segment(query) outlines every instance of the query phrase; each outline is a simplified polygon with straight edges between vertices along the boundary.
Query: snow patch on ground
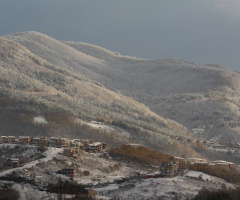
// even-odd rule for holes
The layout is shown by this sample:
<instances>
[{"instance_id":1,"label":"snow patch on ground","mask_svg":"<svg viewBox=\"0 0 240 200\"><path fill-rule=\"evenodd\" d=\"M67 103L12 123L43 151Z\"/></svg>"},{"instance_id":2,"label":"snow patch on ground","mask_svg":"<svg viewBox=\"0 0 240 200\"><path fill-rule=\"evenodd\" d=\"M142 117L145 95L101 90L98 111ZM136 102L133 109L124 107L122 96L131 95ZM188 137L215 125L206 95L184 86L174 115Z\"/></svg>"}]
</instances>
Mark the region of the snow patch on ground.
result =
<instances>
[{"instance_id":1,"label":"snow patch on ground","mask_svg":"<svg viewBox=\"0 0 240 200\"><path fill-rule=\"evenodd\" d=\"M109 132L115 132L125 137L129 138L131 135L130 133L125 130L121 128L116 126L111 126L103 124L105 123L95 121L91 122L85 122L81 120L77 119L76 118L76 123L80 123L85 124L93 128L98 129L102 129Z\"/></svg>"},{"instance_id":2,"label":"snow patch on ground","mask_svg":"<svg viewBox=\"0 0 240 200\"><path fill-rule=\"evenodd\" d=\"M202 172L194 171L190 171L186 173L185 176L186 177L193 178L197 178L201 179L205 181L210 181L220 184L224 184L222 183L228 184L227 181L224 180L213 176L211 176ZM227 185L230 187L232 184Z\"/></svg>"},{"instance_id":3,"label":"snow patch on ground","mask_svg":"<svg viewBox=\"0 0 240 200\"><path fill-rule=\"evenodd\" d=\"M98 128L104 129L109 131L113 131L116 130L111 127L104 124L96 123L91 123L83 122L86 124L92 127L93 128L100 129Z\"/></svg>"},{"instance_id":4,"label":"snow patch on ground","mask_svg":"<svg viewBox=\"0 0 240 200\"><path fill-rule=\"evenodd\" d=\"M200 136L204 133L205 129L201 128L195 128L193 129L192 129L194 133L195 134L199 136Z\"/></svg>"},{"instance_id":5,"label":"snow patch on ground","mask_svg":"<svg viewBox=\"0 0 240 200\"><path fill-rule=\"evenodd\" d=\"M8 148L10 151L10 149L14 149L17 145L18 147L18 144L9 144L11 143L7 144L9 143L3 143L5 144L0 144L0 149L4 149Z\"/></svg>"},{"instance_id":6,"label":"snow patch on ground","mask_svg":"<svg viewBox=\"0 0 240 200\"><path fill-rule=\"evenodd\" d=\"M43 117L39 116L38 117L34 117L34 123L39 123L48 124L47 120Z\"/></svg>"}]
</instances>

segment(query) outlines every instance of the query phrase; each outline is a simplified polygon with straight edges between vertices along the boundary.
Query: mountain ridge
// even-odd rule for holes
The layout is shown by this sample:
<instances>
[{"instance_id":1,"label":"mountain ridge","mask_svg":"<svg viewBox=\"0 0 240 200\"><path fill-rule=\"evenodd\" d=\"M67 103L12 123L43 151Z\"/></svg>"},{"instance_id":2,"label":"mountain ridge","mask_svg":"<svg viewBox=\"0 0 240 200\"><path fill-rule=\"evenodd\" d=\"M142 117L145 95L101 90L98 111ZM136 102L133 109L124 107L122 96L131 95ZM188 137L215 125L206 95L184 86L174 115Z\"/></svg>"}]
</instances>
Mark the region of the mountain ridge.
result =
<instances>
[{"instance_id":1,"label":"mountain ridge","mask_svg":"<svg viewBox=\"0 0 240 200\"><path fill-rule=\"evenodd\" d=\"M3 102L7 102L14 98L14 103L8 104L0 102L3 106L1 108L2 114L1 118L6 119L4 115L19 116L25 116L31 126L34 126L33 121L33 114L42 113L43 116L47 116L49 112L71 113L77 118L88 120L98 120L100 116L106 123L110 123L123 127L131 132L131 140L140 142L168 151L171 144L176 146L173 152L181 152L198 154L186 146L177 143L174 138L178 136L185 138L197 138L182 126L170 120L165 119L152 112L149 108L121 94L109 90L105 88L100 84L85 77L74 73L68 70L52 64L38 57L21 45L0 37L0 57L1 55L0 66L1 71L0 78L0 93ZM1 125L6 128L2 120ZM22 126L26 125L23 119ZM9 133L12 129L8 127ZM29 111L31 114L28 116Z\"/></svg>"},{"instance_id":2,"label":"mountain ridge","mask_svg":"<svg viewBox=\"0 0 240 200\"><path fill-rule=\"evenodd\" d=\"M5 37L20 43L31 51L35 51L41 58L74 72L81 74L92 80L99 82L110 90L119 92L136 100L144 104L159 115L165 118L171 119L185 126L189 129L204 127L204 131L203 136L208 139L214 138L222 135L221 141L231 141L240 140L240 133L238 128L240 124L240 107L239 103L240 95L240 77L239 73L217 64L200 65L181 59L171 58L152 60L123 56L94 45L78 42L62 42L66 45L60 47L72 50L78 55L75 60L67 56L56 57L58 63L48 57L54 57L57 55L53 47L48 56L46 56L41 48L32 41L29 40L27 44L23 42L32 35L37 35L46 41L39 46L55 41L49 37L35 32L18 33L18 37L11 35ZM97 66L82 66L82 54L88 55L92 58L101 60L101 67ZM81 54L77 54L77 50ZM61 51L67 51L66 49Z\"/></svg>"}]
</instances>

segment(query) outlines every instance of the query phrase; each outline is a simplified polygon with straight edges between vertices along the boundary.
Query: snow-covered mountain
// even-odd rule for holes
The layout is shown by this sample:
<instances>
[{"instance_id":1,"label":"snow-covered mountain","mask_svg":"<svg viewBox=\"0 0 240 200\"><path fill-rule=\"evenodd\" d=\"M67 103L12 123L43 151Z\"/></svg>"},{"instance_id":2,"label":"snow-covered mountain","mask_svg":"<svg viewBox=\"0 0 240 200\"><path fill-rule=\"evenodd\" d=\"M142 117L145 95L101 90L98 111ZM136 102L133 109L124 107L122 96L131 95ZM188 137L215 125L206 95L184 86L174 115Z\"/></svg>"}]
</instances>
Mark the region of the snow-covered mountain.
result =
<instances>
[{"instance_id":1,"label":"snow-covered mountain","mask_svg":"<svg viewBox=\"0 0 240 200\"><path fill-rule=\"evenodd\" d=\"M180 59L171 58L155 60L149 60L121 55L93 45L80 42L61 42L40 33L34 32L23 32L10 35L4 37L8 39L12 40L21 44L36 55L49 62L62 68L67 69L74 73L83 75L88 78L99 82L112 91L120 92L125 95L131 97L137 101L143 103L160 116L174 120L190 129L197 128L201 128L205 130L201 135L208 139L220 136L220 141L236 141L240 140L239 132L240 114L239 110L240 106L239 100L240 98L240 76L238 72L235 72L218 64L200 65Z\"/></svg>"},{"instance_id":2,"label":"snow-covered mountain","mask_svg":"<svg viewBox=\"0 0 240 200\"><path fill-rule=\"evenodd\" d=\"M120 140L137 141L153 147L177 154L191 154L198 155L195 151L183 144L179 144L175 139L176 137L189 138L194 139L196 137L184 127L170 120L167 120L157 115L144 105L118 92L112 91L106 88L98 82L89 79L85 74L52 64L45 60L35 55L23 46L19 44L4 38L0 38L0 68L1 72L0 77L0 97L1 118L0 123L2 128L1 135L11 135L42 134L71 135L79 133L79 128L75 123L74 118L78 118L84 120L101 120L113 125L121 127L131 134L131 138L120 134L115 136L101 131L107 138L114 142ZM36 126L34 119L40 115L44 116L47 122L42 126ZM170 147L171 144L174 148Z\"/></svg>"}]
</instances>

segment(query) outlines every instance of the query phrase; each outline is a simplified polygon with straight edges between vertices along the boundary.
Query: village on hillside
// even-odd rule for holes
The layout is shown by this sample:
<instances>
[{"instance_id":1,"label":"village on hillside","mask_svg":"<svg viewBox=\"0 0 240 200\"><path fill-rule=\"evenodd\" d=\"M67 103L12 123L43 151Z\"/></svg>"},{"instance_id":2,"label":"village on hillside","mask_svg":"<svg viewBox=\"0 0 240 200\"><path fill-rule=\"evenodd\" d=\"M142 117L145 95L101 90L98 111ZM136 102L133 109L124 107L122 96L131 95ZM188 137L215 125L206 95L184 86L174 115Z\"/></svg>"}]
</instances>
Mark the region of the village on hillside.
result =
<instances>
[{"instance_id":1,"label":"village on hillside","mask_svg":"<svg viewBox=\"0 0 240 200\"><path fill-rule=\"evenodd\" d=\"M81 152L83 151L91 153L103 153L107 152L108 149L105 142L94 142L88 139L74 139L70 140L69 138L47 137L40 136L42 137L21 136L17 137L13 136L1 136L0 139L0 144L14 144L24 146L34 146L41 150L43 150L47 147L52 147L59 148L63 149L63 155L68 157L72 157L73 158L78 159ZM14 158L6 158L4 163L4 161L2 161L2 167L4 164L8 168L13 168L18 167L23 165L23 163L20 163L20 159L18 158L12 157ZM63 169L61 174L65 174L72 177L76 177L76 170L74 169Z\"/></svg>"},{"instance_id":2,"label":"village on hillside","mask_svg":"<svg viewBox=\"0 0 240 200\"><path fill-rule=\"evenodd\" d=\"M26 136L19 136L18 138L14 136L1 136L0 139L0 144L3 143L8 143L24 145L35 145L41 147L55 147L62 148L67 150L71 150L72 153L75 149L85 150L85 151L94 153L99 152L103 150L106 150L106 143L100 142L94 142L88 139L74 139L55 137L46 137L42 136L38 137Z\"/></svg>"},{"instance_id":3,"label":"village on hillside","mask_svg":"<svg viewBox=\"0 0 240 200\"><path fill-rule=\"evenodd\" d=\"M109 148L108 148L106 143L102 142L94 142L89 139L73 139L57 137L47 137L41 136L37 137L27 136L21 136L17 137L13 136L0 136L0 144L14 144L24 146L34 146L41 150L43 150L49 147L60 148L62 149L62 155L64 156L71 157L75 159L79 159L79 155L83 152L94 153L101 153L108 157ZM174 162L165 163L161 166L161 170L165 176L176 174L182 167L182 163L189 164L196 166L207 166L205 165L213 166L217 166L222 167L229 170L235 170L240 171L240 165L237 165L231 162L226 161L222 160L212 161L200 158L190 158L176 157ZM2 170L4 165L6 169L13 168L25 165L23 162L20 162L20 159L16 157L11 157L9 158L1 159L2 165ZM64 174L71 177L76 177L76 169L72 168L70 169L62 169L59 173ZM200 144L208 145L203 141L198 140L194 141L190 141L200 145ZM137 148L142 145L138 144L126 144L128 145ZM157 175L152 176L145 176L148 177L156 177ZM177 140L181 140L178 137ZM190 142L189 140L185 142Z\"/></svg>"},{"instance_id":4,"label":"village on hillside","mask_svg":"<svg viewBox=\"0 0 240 200\"><path fill-rule=\"evenodd\" d=\"M188 179L201 185L198 189L199 190L207 184L211 184L214 187L219 188L223 184L229 184L224 180L220 180L216 182L211 171L208 174L208 169L219 170L223 169L224 173L231 174L240 173L240 166L234 163L222 160L211 161L201 158L190 158L176 157L159 152L163 157L155 157L155 163L148 162L149 158L154 156L157 151L145 147L140 144L134 143L125 144L120 147L109 147L105 142L95 142L88 139L73 139L58 137L47 137L41 136L37 137L25 136L0 136L0 180L5 181L13 181L16 185L20 184L31 189L33 187L25 183L37 184L37 188L44 187L46 192L48 189L41 184L46 184L54 183L59 184L58 180L63 180L74 181L81 185L88 188L86 194L97 195L98 193L105 195L105 187L113 187L117 184L120 189L122 185L130 190L133 183L140 187L142 184L151 180L160 185L159 181L175 181L184 180L184 184L187 184ZM123 154L115 155L110 151L115 149L117 153L123 150ZM144 156L142 151L150 151L149 157ZM48 193L49 194L42 193L41 195L45 197L54 194ZM187 191L195 194L197 191ZM32 192L31 196L34 196L34 192ZM217 175L214 176L222 178Z\"/></svg>"}]
</instances>

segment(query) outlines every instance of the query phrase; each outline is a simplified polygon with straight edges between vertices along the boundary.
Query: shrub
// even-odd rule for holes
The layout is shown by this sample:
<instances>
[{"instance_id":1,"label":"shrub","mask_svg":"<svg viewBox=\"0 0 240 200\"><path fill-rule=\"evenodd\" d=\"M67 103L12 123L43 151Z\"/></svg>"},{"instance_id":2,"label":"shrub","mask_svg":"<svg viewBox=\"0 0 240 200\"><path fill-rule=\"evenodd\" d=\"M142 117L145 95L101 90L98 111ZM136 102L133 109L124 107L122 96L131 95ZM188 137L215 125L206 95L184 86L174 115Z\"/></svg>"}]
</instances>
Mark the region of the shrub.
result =
<instances>
[{"instance_id":1,"label":"shrub","mask_svg":"<svg viewBox=\"0 0 240 200\"><path fill-rule=\"evenodd\" d=\"M19 197L19 192L13 189L1 189L0 192L0 200L15 200L19 198L20 196Z\"/></svg>"},{"instance_id":2,"label":"shrub","mask_svg":"<svg viewBox=\"0 0 240 200\"><path fill-rule=\"evenodd\" d=\"M240 200L240 188L236 188L238 189L233 189L229 190L223 189L216 191L211 191L206 189L202 189L198 194L193 200Z\"/></svg>"},{"instance_id":3,"label":"shrub","mask_svg":"<svg viewBox=\"0 0 240 200\"><path fill-rule=\"evenodd\" d=\"M47 191L51 193L55 193L58 195L58 199L65 199L67 193L68 194L76 196L72 199L85 199L82 197L87 197L88 195L88 191L82 186L74 182L69 181L65 180L59 179L57 183L55 184L49 183L47 187Z\"/></svg>"},{"instance_id":4,"label":"shrub","mask_svg":"<svg viewBox=\"0 0 240 200\"><path fill-rule=\"evenodd\" d=\"M83 170L83 175L86 176L90 176L90 172L86 170L84 172Z\"/></svg>"},{"instance_id":5,"label":"shrub","mask_svg":"<svg viewBox=\"0 0 240 200\"><path fill-rule=\"evenodd\" d=\"M122 160L130 161L139 163L143 165L156 165L162 163L168 163L172 161L174 161L174 157L170 155L162 153L158 151L150 149L146 147L141 146L137 147L135 147L128 145L122 145L122 147L120 148L111 148L109 153L111 157Z\"/></svg>"}]
</instances>

